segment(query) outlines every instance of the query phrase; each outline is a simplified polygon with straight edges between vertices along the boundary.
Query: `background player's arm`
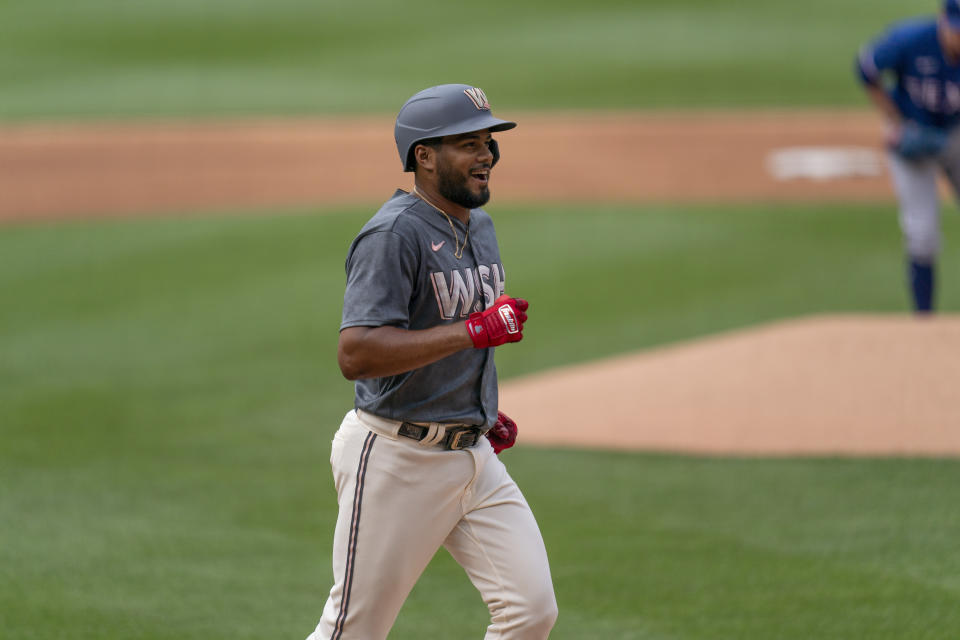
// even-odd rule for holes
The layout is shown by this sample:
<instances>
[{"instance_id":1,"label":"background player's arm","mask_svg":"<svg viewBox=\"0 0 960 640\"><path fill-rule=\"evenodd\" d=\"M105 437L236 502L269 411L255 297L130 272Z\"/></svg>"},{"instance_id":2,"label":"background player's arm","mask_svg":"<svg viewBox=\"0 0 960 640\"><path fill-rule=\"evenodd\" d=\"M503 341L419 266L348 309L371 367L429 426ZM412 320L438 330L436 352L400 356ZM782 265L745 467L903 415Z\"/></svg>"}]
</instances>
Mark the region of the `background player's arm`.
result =
<instances>
[{"instance_id":1,"label":"background player's arm","mask_svg":"<svg viewBox=\"0 0 960 640\"><path fill-rule=\"evenodd\" d=\"M866 46L861 49L856 60L856 70L863 87L871 101L881 113L889 127L888 142L894 143L899 135L900 129L903 123L903 117L884 85L883 75L884 71L895 73L901 61L901 51L897 39L888 37L872 45Z\"/></svg>"},{"instance_id":2,"label":"background player's arm","mask_svg":"<svg viewBox=\"0 0 960 640\"><path fill-rule=\"evenodd\" d=\"M878 108L889 124L897 129L902 123L902 117L894 102L886 91L878 85L865 84L864 88L873 104Z\"/></svg>"},{"instance_id":3,"label":"background player's arm","mask_svg":"<svg viewBox=\"0 0 960 640\"><path fill-rule=\"evenodd\" d=\"M395 375L425 366L462 350L475 347L464 323L455 323L422 330L410 330L387 326L373 327L354 326L343 329L340 333L338 345L338 363L343 374L349 380Z\"/></svg>"}]
</instances>

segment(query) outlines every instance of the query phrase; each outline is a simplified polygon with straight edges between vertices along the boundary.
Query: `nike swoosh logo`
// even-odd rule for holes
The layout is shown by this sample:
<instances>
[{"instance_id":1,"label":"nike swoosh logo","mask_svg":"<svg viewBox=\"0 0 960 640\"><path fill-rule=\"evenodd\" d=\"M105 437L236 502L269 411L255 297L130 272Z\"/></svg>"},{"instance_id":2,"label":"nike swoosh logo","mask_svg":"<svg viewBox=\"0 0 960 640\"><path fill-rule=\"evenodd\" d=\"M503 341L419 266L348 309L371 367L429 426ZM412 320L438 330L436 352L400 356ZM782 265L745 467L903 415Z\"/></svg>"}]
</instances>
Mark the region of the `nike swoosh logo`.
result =
<instances>
[{"instance_id":1,"label":"nike swoosh logo","mask_svg":"<svg viewBox=\"0 0 960 640\"><path fill-rule=\"evenodd\" d=\"M432 242L431 245L432 250L435 252L439 251L444 245L445 244L445 240L438 243Z\"/></svg>"}]
</instances>

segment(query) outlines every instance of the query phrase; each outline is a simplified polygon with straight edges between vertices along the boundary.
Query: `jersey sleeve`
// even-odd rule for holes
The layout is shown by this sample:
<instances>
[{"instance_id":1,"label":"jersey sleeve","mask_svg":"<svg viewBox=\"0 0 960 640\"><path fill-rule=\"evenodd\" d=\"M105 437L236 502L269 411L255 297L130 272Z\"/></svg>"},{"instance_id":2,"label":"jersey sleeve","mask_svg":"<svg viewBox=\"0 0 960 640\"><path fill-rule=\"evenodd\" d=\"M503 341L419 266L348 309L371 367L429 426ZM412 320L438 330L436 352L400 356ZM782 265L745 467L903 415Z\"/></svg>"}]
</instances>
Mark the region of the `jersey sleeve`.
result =
<instances>
[{"instance_id":1,"label":"jersey sleeve","mask_svg":"<svg viewBox=\"0 0 960 640\"><path fill-rule=\"evenodd\" d=\"M894 31L887 34L873 42L862 47L857 57L856 68L862 82L871 85L880 85L883 72L890 70L898 73L903 55L903 47L902 38L898 37L898 33Z\"/></svg>"},{"instance_id":2,"label":"jersey sleeve","mask_svg":"<svg viewBox=\"0 0 960 640\"><path fill-rule=\"evenodd\" d=\"M378 231L359 237L350 250L346 264L347 282L345 291L341 329L354 326L395 326L406 328L409 323L409 305L416 278L418 259L415 249L400 235L392 231Z\"/></svg>"}]
</instances>

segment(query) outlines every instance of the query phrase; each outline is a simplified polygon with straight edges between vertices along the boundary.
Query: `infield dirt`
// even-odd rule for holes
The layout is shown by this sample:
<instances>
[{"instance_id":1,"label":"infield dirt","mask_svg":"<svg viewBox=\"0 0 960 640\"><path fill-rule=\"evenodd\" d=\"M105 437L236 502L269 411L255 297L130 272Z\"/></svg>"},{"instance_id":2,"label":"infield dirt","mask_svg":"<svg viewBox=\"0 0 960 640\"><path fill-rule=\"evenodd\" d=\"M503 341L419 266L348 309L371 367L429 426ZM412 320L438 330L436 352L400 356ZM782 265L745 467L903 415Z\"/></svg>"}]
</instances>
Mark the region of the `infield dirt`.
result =
<instances>
[{"instance_id":1,"label":"infield dirt","mask_svg":"<svg viewBox=\"0 0 960 640\"><path fill-rule=\"evenodd\" d=\"M381 201L399 186L409 186L410 178L402 172L392 137L392 119L372 118L262 121L57 124L29 124L0 126L0 219L52 218L142 214L279 206L306 206ZM882 167L837 166L836 154L850 149L878 153L882 125L875 115L858 111L778 112L736 112L517 114L518 129L500 134L504 155L491 183L498 201L568 202L702 202L890 200L891 190ZM795 178L779 179L769 170L773 153L797 148L809 151Z\"/></svg>"},{"instance_id":2,"label":"infield dirt","mask_svg":"<svg viewBox=\"0 0 960 640\"><path fill-rule=\"evenodd\" d=\"M847 316L792 321L512 381L503 386L502 408L520 422L521 442L733 454L783 454L960 455L960 405L954 401L960 373L960 318L934 318ZM379 203L397 187L410 186L395 155L389 118L266 121L57 124L29 124L0 126L0 221L138 215L262 207ZM814 112L745 112L514 114L521 126L503 136L505 153L492 184L499 202L733 202L874 201L894 203L880 152L881 123L873 114L856 111ZM791 178L778 178L770 165L775 153L800 150L803 159ZM836 163L848 151L877 158L875 166Z\"/></svg>"}]
</instances>

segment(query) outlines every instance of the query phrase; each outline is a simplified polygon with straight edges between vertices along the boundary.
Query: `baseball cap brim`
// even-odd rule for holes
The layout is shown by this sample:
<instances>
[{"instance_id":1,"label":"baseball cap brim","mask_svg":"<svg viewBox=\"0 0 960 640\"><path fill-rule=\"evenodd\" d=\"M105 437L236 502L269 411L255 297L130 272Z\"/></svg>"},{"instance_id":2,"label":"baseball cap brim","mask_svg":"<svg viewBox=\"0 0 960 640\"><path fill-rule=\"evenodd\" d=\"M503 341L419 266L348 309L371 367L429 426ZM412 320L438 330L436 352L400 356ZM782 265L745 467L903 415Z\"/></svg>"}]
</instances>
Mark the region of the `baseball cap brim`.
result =
<instances>
[{"instance_id":1,"label":"baseball cap brim","mask_svg":"<svg viewBox=\"0 0 960 640\"><path fill-rule=\"evenodd\" d=\"M944 0L941 13L948 27L952 30L960 31L960 2L957 0Z\"/></svg>"},{"instance_id":2,"label":"baseball cap brim","mask_svg":"<svg viewBox=\"0 0 960 640\"><path fill-rule=\"evenodd\" d=\"M503 131L511 129L517 126L515 122L501 120L488 114L482 114L473 118L460 122L453 128L457 129L456 133L476 131L484 129L488 129L492 132Z\"/></svg>"},{"instance_id":3,"label":"baseball cap brim","mask_svg":"<svg viewBox=\"0 0 960 640\"><path fill-rule=\"evenodd\" d=\"M496 132L509 130L514 128L518 125L514 122L508 121L501 121L500 123L488 128L492 132Z\"/></svg>"},{"instance_id":4,"label":"baseball cap brim","mask_svg":"<svg viewBox=\"0 0 960 640\"><path fill-rule=\"evenodd\" d=\"M481 114L474 118L457 123L454 127L450 127L451 131L445 131L437 135L448 135L456 133L464 133L486 129L492 132L506 131L514 128L517 126L515 122L501 120L488 114Z\"/></svg>"},{"instance_id":5,"label":"baseball cap brim","mask_svg":"<svg viewBox=\"0 0 960 640\"><path fill-rule=\"evenodd\" d=\"M398 128L414 132L424 137L441 137L447 135L457 134L488 129L492 132L505 131L516 127L517 123L499 119L487 114L482 114L472 118L449 125L427 129L422 129L408 125L398 124Z\"/></svg>"}]
</instances>

